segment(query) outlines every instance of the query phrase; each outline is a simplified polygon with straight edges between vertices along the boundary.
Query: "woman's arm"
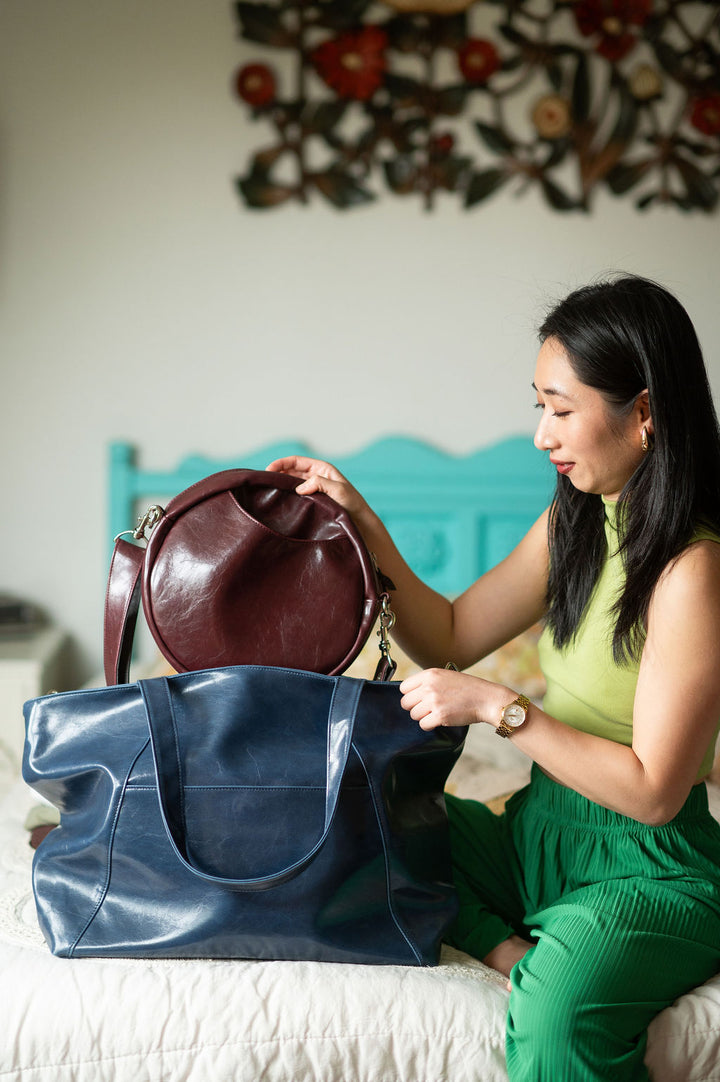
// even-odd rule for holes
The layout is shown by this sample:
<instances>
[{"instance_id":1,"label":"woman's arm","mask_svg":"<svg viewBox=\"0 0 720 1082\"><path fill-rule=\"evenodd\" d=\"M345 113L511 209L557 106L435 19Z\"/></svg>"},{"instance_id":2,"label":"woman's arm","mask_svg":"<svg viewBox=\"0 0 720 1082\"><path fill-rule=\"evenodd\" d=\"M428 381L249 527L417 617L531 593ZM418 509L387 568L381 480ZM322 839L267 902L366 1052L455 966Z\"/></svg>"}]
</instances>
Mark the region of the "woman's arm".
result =
<instances>
[{"instance_id":1,"label":"woman's arm","mask_svg":"<svg viewBox=\"0 0 720 1082\"><path fill-rule=\"evenodd\" d=\"M651 825L666 823L680 810L695 780L720 716L720 545L703 540L690 546L666 571L656 587L649 612L647 638L643 652L634 706L632 747L569 728L532 705L526 722L510 739L554 779L602 805ZM497 726L502 708L516 696L513 690L462 674L445 673L434 670L408 678L401 686L404 704L423 728L480 721Z\"/></svg>"},{"instance_id":2,"label":"woman's arm","mask_svg":"<svg viewBox=\"0 0 720 1082\"><path fill-rule=\"evenodd\" d=\"M461 669L472 664L535 623L544 613L548 565L547 512L539 519L512 553L452 602L423 583L403 559L382 522L352 485L328 462L293 455L270 463L268 470L288 473L302 479L297 491L302 495L322 490L348 511L382 570L396 585L391 601L396 620L393 636L405 652L417 663L424 666L443 665L450 660Z\"/></svg>"}]
</instances>

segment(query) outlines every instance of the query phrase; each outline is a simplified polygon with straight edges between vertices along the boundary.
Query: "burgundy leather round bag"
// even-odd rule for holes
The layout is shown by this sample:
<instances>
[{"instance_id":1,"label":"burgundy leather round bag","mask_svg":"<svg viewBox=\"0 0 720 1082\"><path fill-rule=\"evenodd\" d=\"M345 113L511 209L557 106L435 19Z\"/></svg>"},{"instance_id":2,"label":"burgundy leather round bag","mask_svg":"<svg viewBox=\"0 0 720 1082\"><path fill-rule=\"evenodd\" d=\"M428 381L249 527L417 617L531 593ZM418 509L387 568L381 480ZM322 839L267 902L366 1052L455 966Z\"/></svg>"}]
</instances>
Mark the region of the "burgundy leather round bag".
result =
<instances>
[{"instance_id":1,"label":"burgundy leather round bag","mask_svg":"<svg viewBox=\"0 0 720 1082\"><path fill-rule=\"evenodd\" d=\"M347 512L326 494L297 495L298 479L284 474L238 469L219 472L189 487L164 507L151 507L132 534L139 541L150 528L146 549L118 537L111 565L105 611L105 671L108 684L127 682L132 638L140 600L150 630L162 654L177 672L243 664L279 666L334 675L342 672L359 653L377 619L389 582L379 575L373 559Z\"/></svg>"}]
</instances>

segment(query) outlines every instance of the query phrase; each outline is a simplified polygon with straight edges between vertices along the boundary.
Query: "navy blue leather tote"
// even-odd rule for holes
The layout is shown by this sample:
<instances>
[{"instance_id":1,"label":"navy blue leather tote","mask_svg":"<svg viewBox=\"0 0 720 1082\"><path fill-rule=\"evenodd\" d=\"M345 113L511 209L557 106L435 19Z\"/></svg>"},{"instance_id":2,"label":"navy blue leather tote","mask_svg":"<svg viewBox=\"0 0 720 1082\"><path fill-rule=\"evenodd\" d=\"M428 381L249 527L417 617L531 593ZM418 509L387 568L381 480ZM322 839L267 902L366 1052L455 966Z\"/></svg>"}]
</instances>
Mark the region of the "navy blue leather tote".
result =
<instances>
[{"instance_id":1,"label":"navy blue leather tote","mask_svg":"<svg viewBox=\"0 0 720 1082\"><path fill-rule=\"evenodd\" d=\"M61 810L61 824L43 840L34 857L33 880L39 922L51 951L60 956L304 959L383 964L431 965L437 962L441 937L455 913L443 788L463 744L465 729L423 732L401 707L398 684L261 666L234 666L42 697L25 704L27 735L23 766L24 780Z\"/></svg>"}]
</instances>

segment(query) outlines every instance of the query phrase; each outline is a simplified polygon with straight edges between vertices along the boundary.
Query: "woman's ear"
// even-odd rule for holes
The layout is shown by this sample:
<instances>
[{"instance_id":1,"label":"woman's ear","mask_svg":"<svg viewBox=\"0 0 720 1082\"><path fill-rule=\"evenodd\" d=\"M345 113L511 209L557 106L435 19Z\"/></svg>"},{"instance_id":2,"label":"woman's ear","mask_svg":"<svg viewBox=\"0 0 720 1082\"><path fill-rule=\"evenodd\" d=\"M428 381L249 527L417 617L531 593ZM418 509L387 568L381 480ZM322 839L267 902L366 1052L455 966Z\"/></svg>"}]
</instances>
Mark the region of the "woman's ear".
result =
<instances>
[{"instance_id":1,"label":"woman's ear","mask_svg":"<svg viewBox=\"0 0 720 1082\"><path fill-rule=\"evenodd\" d=\"M647 429L648 432L652 434L654 430L652 420L649 401L649 391L646 389L639 393L636 398L634 407L639 424Z\"/></svg>"}]
</instances>

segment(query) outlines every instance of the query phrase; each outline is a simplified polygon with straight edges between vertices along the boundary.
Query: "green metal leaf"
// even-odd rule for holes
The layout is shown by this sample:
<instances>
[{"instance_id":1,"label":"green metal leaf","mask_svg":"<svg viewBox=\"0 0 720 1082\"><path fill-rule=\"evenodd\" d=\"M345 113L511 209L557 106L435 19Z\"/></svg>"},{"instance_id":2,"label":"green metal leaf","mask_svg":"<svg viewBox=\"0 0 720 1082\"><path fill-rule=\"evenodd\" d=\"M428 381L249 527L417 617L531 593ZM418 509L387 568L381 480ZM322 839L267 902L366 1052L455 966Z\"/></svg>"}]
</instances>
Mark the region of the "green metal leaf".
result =
<instances>
[{"instance_id":1,"label":"green metal leaf","mask_svg":"<svg viewBox=\"0 0 720 1082\"><path fill-rule=\"evenodd\" d=\"M305 106L300 119L303 126L309 133L324 134L328 132L338 124L346 111L349 102L339 99L334 101L326 101L314 104L310 103Z\"/></svg>"},{"instance_id":2,"label":"green metal leaf","mask_svg":"<svg viewBox=\"0 0 720 1082\"><path fill-rule=\"evenodd\" d=\"M566 211L580 209L581 205L577 199L571 197L552 181L543 175L540 180L545 198L552 208L559 211Z\"/></svg>"},{"instance_id":3,"label":"green metal leaf","mask_svg":"<svg viewBox=\"0 0 720 1082\"><path fill-rule=\"evenodd\" d=\"M714 209L718 201L718 192L716 186L711 178L707 176L693 164L686 159L676 154L673 160L685 184L688 198L693 205L708 211Z\"/></svg>"},{"instance_id":4,"label":"green metal leaf","mask_svg":"<svg viewBox=\"0 0 720 1082\"><path fill-rule=\"evenodd\" d=\"M280 145L257 152L254 157L251 172L254 176L263 173L266 177L271 168L280 157L285 153L287 148L282 145Z\"/></svg>"},{"instance_id":5,"label":"green metal leaf","mask_svg":"<svg viewBox=\"0 0 720 1082\"><path fill-rule=\"evenodd\" d=\"M331 30L341 31L357 27L362 22L362 18L371 0L341 0L317 0L318 15L315 24Z\"/></svg>"},{"instance_id":6,"label":"green metal leaf","mask_svg":"<svg viewBox=\"0 0 720 1082\"><path fill-rule=\"evenodd\" d=\"M279 205L285 202L296 194L295 190L289 187L272 183L262 171L256 171L243 178L237 178L236 186L248 206L257 209L268 209Z\"/></svg>"},{"instance_id":7,"label":"green metal leaf","mask_svg":"<svg viewBox=\"0 0 720 1082\"><path fill-rule=\"evenodd\" d=\"M525 47L532 46L532 42L514 27L510 24L504 23L497 26L498 31L511 43L521 47Z\"/></svg>"},{"instance_id":8,"label":"green metal leaf","mask_svg":"<svg viewBox=\"0 0 720 1082\"><path fill-rule=\"evenodd\" d=\"M577 64L574 77L571 97L573 118L576 124L584 123L590 115L590 102L591 98L589 74L587 60L584 53L579 52L577 58Z\"/></svg>"},{"instance_id":9,"label":"green metal leaf","mask_svg":"<svg viewBox=\"0 0 720 1082\"><path fill-rule=\"evenodd\" d=\"M422 84L408 77L396 75L392 73L385 73L383 82L386 89L391 96L406 104L417 104L422 97L425 89Z\"/></svg>"},{"instance_id":10,"label":"green metal leaf","mask_svg":"<svg viewBox=\"0 0 720 1082\"><path fill-rule=\"evenodd\" d=\"M298 43L298 36L284 25L282 9L266 4L260 4L245 2L237 2L235 9L241 24L241 32L243 37L249 40L275 47L295 47Z\"/></svg>"},{"instance_id":11,"label":"green metal leaf","mask_svg":"<svg viewBox=\"0 0 720 1082\"><path fill-rule=\"evenodd\" d=\"M417 168L413 159L406 155L399 155L394 158L383 162L383 167L387 183L391 190L397 194L408 194L414 190L417 179Z\"/></svg>"},{"instance_id":12,"label":"green metal leaf","mask_svg":"<svg viewBox=\"0 0 720 1082\"><path fill-rule=\"evenodd\" d=\"M636 201L636 207L640 210L646 210L652 203L656 201L659 195L658 190L645 195Z\"/></svg>"},{"instance_id":13,"label":"green metal leaf","mask_svg":"<svg viewBox=\"0 0 720 1082\"><path fill-rule=\"evenodd\" d=\"M383 22L383 30L387 33L389 46L397 51L405 53L417 53L427 41L427 30L424 24L417 21L408 15L397 15Z\"/></svg>"},{"instance_id":14,"label":"green metal leaf","mask_svg":"<svg viewBox=\"0 0 720 1082\"><path fill-rule=\"evenodd\" d=\"M606 179L608 186L615 195L621 195L630 190L644 177L653 164L653 159L640 159L630 162L622 162L613 167L607 174Z\"/></svg>"},{"instance_id":15,"label":"green metal leaf","mask_svg":"<svg viewBox=\"0 0 720 1082\"><path fill-rule=\"evenodd\" d=\"M434 34L437 44L447 48L456 49L466 41L468 37L467 15L464 12L439 18L434 22Z\"/></svg>"},{"instance_id":16,"label":"green metal leaf","mask_svg":"<svg viewBox=\"0 0 720 1082\"><path fill-rule=\"evenodd\" d=\"M487 147L494 152L503 154L511 152L514 148L514 143L510 138L501 128L484 123L480 121L476 121L475 126L482 140Z\"/></svg>"},{"instance_id":17,"label":"green metal leaf","mask_svg":"<svg viewBox=\"0 0 720 1082\"><path fill-rule=\"evenodd\" d=\"M505 170L497 169L488 169L473 174L468 184L465 200L465 208L470 207L485 199L504 184L508 178L508 174Z\"/></svg>"},{"instance_id":18,"label":"green metal leaf","mask_svg":"<svg viewBox=\"0 0 720 1082\"><path fill-rule=\"evenodd\" d=\"M632 141L636 132L638 120L638 108L635 100L624 81L618 81L616 85L619 99L619 106L618 113L613 130L608 142L626 144Z\"/></svg>"},{"instance_id":19,"label":"green metal leaf","mask_svg":"<svg viewBox=\"0 0 720 1082\"><path fill-rule=\"evenodd\" d=\"M664 40L658 40L653 43L655 54L660 65L663 69L675 79L680 82L684 82L685 74L681 57L673 47Z\"/></svg>"},{"instance_id":20,"label":"green metal leaf","mask_svg":"<svg viewBox=\"0 0 720 1082\"><path fill-rule=\"evenodd\" d=\"M464 184L465 175L471 169L473 164L472 159L459 155L450 155L439 163L435 164L432 170L432 175L437 186L452 192L459 190Z\"/></svg>"},{"instance_id":21,"label":"green metal leaf","mask_svg":"<svg viewBox=\"0 0 720 1082\"><path fill-rule=\"evenodd\" d=\"M563 89L564 77L562 67L558 61L551 61L546 68L546 72L550 82L555 91L559 92Z\"/></svg>"},{"instance_id":22,"label":"green metal leaf","mask_svg":"<svg viewBox=\"0 0 720 1082\"><path fill-rule=\"evenodd\" d=\"M572 146L572 141L568 136L551 141L550 145L550 149L547 157L543 163L542 168L546 170L553 168L560 164L566 157Z\"/></svg>"},{"instance_id":23,"label":"green metal leaf","mask_svg":"<svg viewBox=\"0 0 720 1082\"><path fill-rule=\"evenodd\" d=\"M309 180L327 200L339 209L344 209L369 202L375 199L374 194L357 183L353 177L338 167L334 166L325 171L311 174Z\"/></svg>"},{"instance_id":24,"label":"green metal leaf","mask_svg":"<svg viewBox=\"0 0 720 1082\"><path fill-rule=\"evenodd\" d=\"M438 114L454 116L460 114L465 106L470 87L466 84L459 84L459 85L443 88L437 91L433 95L433 103Z\"/></svg>"}]
</instances>

